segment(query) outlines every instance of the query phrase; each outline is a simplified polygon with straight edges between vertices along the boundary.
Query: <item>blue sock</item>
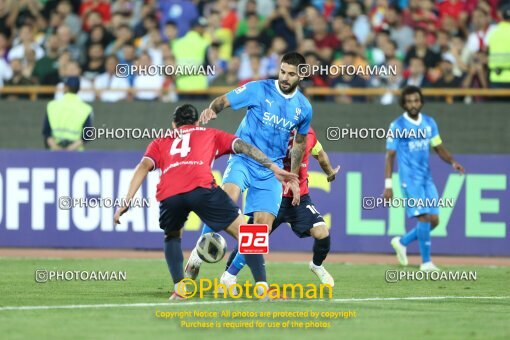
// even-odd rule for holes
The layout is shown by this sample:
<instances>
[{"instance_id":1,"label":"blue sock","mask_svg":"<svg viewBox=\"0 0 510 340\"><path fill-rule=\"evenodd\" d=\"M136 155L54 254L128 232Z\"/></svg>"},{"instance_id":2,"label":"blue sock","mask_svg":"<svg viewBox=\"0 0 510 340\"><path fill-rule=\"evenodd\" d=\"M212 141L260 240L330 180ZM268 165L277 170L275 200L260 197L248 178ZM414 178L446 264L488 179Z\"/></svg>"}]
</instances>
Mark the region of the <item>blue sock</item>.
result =
<instances>
[{"instance_id":1,"label":"blue sock","mask_svg":"<svg viewBox=\"0 0 510 340\"><path fill-rule=\"evenodd\" d=\"M205 224L204 223L202 230L201 235L203 235L207 233L215 232L214 230Z\"/></svg>"},{"instance_id":2,"label":"blue sock","mask_svg":"<svg viewBox=\"0 0 510 340\"><path fill-rule=\"evenodd\" d=\"M422 262L425 263L430 261L431 244L430 237L430 222L418 222L417 227L417 235L419 243L420 252L422 257Z\"/></svg>"},{"instance_id":3,"label":"blue sock","mask_svg":"<svg viewBox=\"0 0 510 340\"><path fill-rule=\"evenodd\" d=\"M402 237L401 236L400 242L402 245L407 247L410 243L416 240L417 240L417 227L415 227L407 233Z\"/></svg>"},{"instance_id":4,"label":"blue sock","mask_svg":"<svg viewBox=\"0 0 510 340\"><path fill-rule=\"evenodd\" d=\"M171 275L174 283L181 281L184 277L183 264L183 255L181 247L181 238L177 237L170 237L172 238L165 237L164 248L165 258Z\"/></svg>"},{"instance_id":5,"label":"blue sock","mask_svg":"<svg viewBox=\"0 0 510 340\"><path fill-rule=\"evenodd\" d=\"M231 274L233 275L237 275L243 268L246 264L245 256L243 254L237 253L235 257L227 271Z\"/></svg>"}]
</instances>

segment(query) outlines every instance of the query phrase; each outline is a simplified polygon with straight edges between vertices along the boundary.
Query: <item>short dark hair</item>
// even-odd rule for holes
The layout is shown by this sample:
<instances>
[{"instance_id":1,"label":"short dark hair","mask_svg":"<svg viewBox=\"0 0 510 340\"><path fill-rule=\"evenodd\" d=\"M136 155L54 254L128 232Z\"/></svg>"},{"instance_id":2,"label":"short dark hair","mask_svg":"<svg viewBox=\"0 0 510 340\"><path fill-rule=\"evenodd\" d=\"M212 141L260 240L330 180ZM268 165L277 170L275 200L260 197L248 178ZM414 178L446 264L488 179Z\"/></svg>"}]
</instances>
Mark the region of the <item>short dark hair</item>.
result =
<instances>
[{"instance_id":1,"label":"short dark hair","mask_svg":"<svg viewBox=\"0 0 510 340\"><path fill-rule=\"evenodd\" d=\"M292 65L297 66L301 64L305 64L306 62L305 58L300 53L294 52L289 52L282 57L281 63L286 63Z\"/></svg>"},{"instance_id":2,"label":"short dark hair","mask_svg":"<svg viewBox=\"0 0 510 340\"><path fill-rule=\"evenodd\" d=\"M184 125L191 125L197 122L199 117L198 116L198 111L193 105L189 104L183 104L185 105L178 106L175 110L173 114L173 121L177 127Z\"/></svg>"},{"instance_id":3,"label":"short dark hair","mask_svg":"<svg viewBox=\"0 0 510 340\"><path fill-rule=\"evenodd\" d=\"M416 93L418 93L420 97L420 100L423 106L424 102L424 98L422 92L420 88L416 86L408 85L410 86L407 86L402 90L400 100L400 106L405 109L404 107L405 101L406 96Z\"/></svg>"}]
</instances>

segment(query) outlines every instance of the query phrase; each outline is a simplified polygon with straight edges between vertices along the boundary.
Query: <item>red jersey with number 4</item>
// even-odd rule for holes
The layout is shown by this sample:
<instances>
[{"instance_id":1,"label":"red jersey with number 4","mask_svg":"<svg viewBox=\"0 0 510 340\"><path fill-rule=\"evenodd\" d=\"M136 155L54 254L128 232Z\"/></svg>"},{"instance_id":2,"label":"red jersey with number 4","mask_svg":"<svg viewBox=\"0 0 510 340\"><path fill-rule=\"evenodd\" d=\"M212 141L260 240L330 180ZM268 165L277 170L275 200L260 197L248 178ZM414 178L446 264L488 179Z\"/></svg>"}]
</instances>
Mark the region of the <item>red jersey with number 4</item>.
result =
<instances>
[{"instance_id":1,"label":"red jersey with number 4","mask_svg":"<svg viewBox=\"0 0 510 340\"><path fill-rule=\"evenodd\" d=\"M306 147L303 156L302 161L299 172L300 192L301 196L305 195L309 193L308 182L308 174L309 158L311 150L313 149L317 142L317 138L314 130L310 126L307 136ZM286 156L284 160L284 169L290 172L291 162L290 155L290 151L293 145L294 136L292 133L289 143ZM287 194L283 194L284 197L293 197L292 192L289 190Z\"/></svg>"},{"instance_id":2,"label":"red jersey with number 4","mask_svg":"<svg viewBox=\"0 0 510 340\"><path fill-rule=\"evenodd\" d=\"M211 169L214 159L226 154L234 153L233 144L238 137L228 133L212 128L199 127L192 125L185 125L177 128L182 133L153 140L148 146L144 156L152 160L154 164L154 169L161 169L160 180L157 187L156 199L160 201L177 194L188 192L198 187L208 188L217 187Z\"/></svg>"}]
</instances>

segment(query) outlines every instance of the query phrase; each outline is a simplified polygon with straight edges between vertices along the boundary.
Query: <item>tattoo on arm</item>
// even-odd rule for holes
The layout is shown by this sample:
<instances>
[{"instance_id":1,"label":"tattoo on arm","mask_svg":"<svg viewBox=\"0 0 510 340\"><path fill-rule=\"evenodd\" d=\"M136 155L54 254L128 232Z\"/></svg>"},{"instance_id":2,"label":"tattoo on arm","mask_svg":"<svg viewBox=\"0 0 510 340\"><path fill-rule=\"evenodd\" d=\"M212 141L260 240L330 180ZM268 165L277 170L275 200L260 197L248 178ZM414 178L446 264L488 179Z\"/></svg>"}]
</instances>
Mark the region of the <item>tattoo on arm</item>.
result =
<instances>
[{"instance_id":1,"label":"tattoo on arm","mask_svg":"<svg viewBox=\"0 0 510 340\"><path fill-rule=\"evenodd\" d=\"M223 110L225 108L229 106L229 104L226 96L225 95L221 95L223 96L218 97L212 101L209 107L211 109L217 114Z\"/></svg>"},{"instance_id":2,"label":"tattoo on arm","mask_svg":"<svg viewBox=\"0 0 510 340\"><path fill-rule=\"evenodd\" d=\"M299 171L306 145L306 135L296 134L295 140L294 141L293 146L290 152L291 160L291 172L299 175Z\"/></svg>"},{"instance_id":3,"label":"tattoo on arm","mask_svg":"<svg viewBox=\"0 0 510 340\"><path fill-rule=\"evenodd\" d=\"M237 153L241 153L246 155L258 162L267 168L270 168L273 163L264 153L254 146L245 142L241 139L237 139L234 144L233 150Z\"/></svg>"}]
</instances>

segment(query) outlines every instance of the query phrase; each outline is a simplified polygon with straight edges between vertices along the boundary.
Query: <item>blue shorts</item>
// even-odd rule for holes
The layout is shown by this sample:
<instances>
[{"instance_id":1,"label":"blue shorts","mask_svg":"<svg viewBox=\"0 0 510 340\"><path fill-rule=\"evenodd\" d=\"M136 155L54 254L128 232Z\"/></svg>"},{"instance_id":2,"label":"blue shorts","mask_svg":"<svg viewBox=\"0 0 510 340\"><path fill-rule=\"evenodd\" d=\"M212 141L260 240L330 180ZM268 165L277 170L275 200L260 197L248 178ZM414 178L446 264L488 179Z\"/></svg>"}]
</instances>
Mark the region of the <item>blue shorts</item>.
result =
<instances>
[{"instance_id":1,"label":"blue shorts","mask_svg":"<svg viewBox=\"0 0 510 340\"><path fill-rule=\"evenodd\" d=\"M408 217L414 217L425 214L438 215L439 213L439 207L438 205L439 199L437 190L431 178L420 181L411 181L401 180L401 187L403 195L407 200L406 213ZM435 204L424 204L426 205L409 204L414 201L409 199L419 200L420 202L427 203L435 202Z\"/></svg>"},{"instance_id":2,"label":"blue shorts","mask_svg":"<svg viewBox=\"0 0 510 340\"><path fill-rule=\"evenodd\" d=\"M245 215L252 216L254 212L265 212L270 213L276 217L278 214L282 197L282 184L277 180L272 171L264 167L255 165L242 157L236 155L232 155L228 162L226 170L225 170L222 183L230 183L234 184L240 188L242 193L248 189L248 193L246 198Z\"/></svg>"}]
</instances>

